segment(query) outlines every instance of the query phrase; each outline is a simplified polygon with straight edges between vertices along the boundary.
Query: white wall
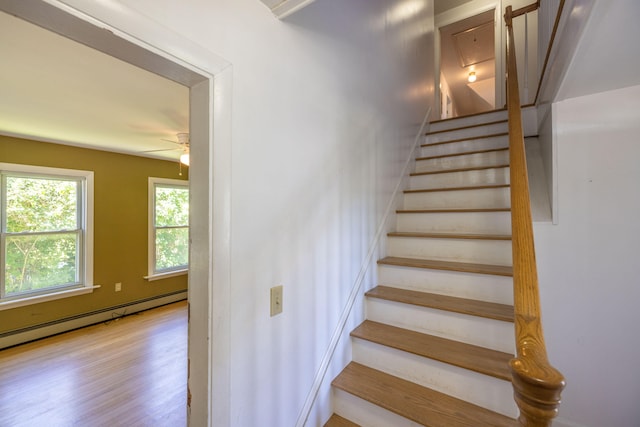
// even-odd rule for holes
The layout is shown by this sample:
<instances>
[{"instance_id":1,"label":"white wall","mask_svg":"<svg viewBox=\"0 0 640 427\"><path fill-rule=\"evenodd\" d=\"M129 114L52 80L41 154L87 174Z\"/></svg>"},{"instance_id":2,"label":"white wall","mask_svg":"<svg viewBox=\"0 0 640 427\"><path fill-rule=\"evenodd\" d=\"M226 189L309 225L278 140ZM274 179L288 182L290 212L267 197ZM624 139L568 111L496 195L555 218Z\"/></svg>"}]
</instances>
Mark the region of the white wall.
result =
<instances>
[{"instance_id":1,"label":"white wall","mask_svg":"<svg viewBox=\"0 0 640 427\"><path fill-rule=\"evenodd\" d=\"M445 119L456 116L455 105L453 99L451 95L450 88L443 73L440 71L440 79L439 83L440 93L440 119ZM449 103L449 108L447 111L447 106Z\"/></svg>"},{"instance_id":2,"label":"white wall","mask_svg":"<svg viewBox=\"0 0 640 427\"><path fill-rule=\"evenodd\" d=\"M638 164L640 149L637 136L640 131L640 86L626 88L567 100L554 104L553 116L558 168L558 225L534 224L544 323L550 360L566 377L567 383L557 425L626 427L638 425L640 418L640 382L638 328L640 316L637 304L640 299L640 224L638 220L640 209L640 168Z\"/></svg>"},{"instance_id":3,"label":"white wall","mask_svg":"<svg viewBox=\"0 0 640 427\"><path fill-rule=\"evenodd\" d=\"M235 426L291 426L296 423L353 286L410 151L418 127L428 107L434 103L432 1L398 0L320 0L282 21L276 20L268 9L256 0L242 0L177 2L169 0L125 0L126 4L230 61L233 67L231 233L231 391L231 423ZM276 317L269 318L269 288L278 284L284 285L284 313ZM328 385L330 372L320 390L320 407L315 407L308 425L317 425L329 414ZM344 359L348 341L345 334L337 353ZM364 287L373 285L374 258Z\"/></svg>"},{"instance_id":4,"label":"white wall","mask_svg":"<svg viewBox=\"0 0 640 427\"><path fill-rule=\"evenodd\" d=\"M611 0L606 2L593 0L573 0L574 6L569 11L575 21L582 15L589 16L568 68L567 73L558 92L556 100L611 90L640 84L640 76L636 71L640 66L640 56L635 42L640 39L640 27L637 22L640 11L640 3L636 0ZM571 38L570 33L565 36Z\"/></svg>"},{"instance_id":5,"label":"white wall","mask_svg":"<svg viewBox=\"0 0 640 427\"><path fill-rule=\"evenodd\" d=\"M544 64L544 60L546 56L554 25L559 8L560 0L541 0L539 9L538 10L538 29L537 33L538 39L538 56L539 60L538 65L538 75L542 72L542 68Z\"/></svg>"}]
</instances>

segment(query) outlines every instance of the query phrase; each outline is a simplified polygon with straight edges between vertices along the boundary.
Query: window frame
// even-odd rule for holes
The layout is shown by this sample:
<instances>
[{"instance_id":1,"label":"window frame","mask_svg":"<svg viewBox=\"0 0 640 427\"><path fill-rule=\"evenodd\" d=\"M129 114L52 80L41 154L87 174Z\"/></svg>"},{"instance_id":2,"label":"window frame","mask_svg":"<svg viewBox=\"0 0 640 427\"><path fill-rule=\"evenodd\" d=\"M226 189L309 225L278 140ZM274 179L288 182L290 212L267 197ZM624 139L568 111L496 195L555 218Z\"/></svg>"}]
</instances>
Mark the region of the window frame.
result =
<instances>
[{"instance_id":1,"label":"window frame","mask_svg":"<svg viewBox=\"0 0 640 427\"><path fill-rule=\"evenodd\" d=\"M148 180L148 275L143 277L149 281L158 280L187 274L189 270L190 254L187 254L187 262L186 266L179 266L175 268L157 271L155 267L156 261L156 231L158 227L155 226L156 210L155 198L157 186L170 187L184 189L188 191L190 197L190 188L188 180L153 177L149 177ZM190 233L190 224L186 224L187 231Z\"/></svg>"},{"instance_id":2,"label":"window frame","mask_svg":"<svg viewBox=\"0 0 640 427\"><path fill-rule=\"evenodd\" d=\"M94 226L93 219L94 197L94 171L81 170L8 163L0 163L0 311L17 307L89 293L99 286L93 284L93 248ZM12 234L6 231L6 176L19 176L57 180L72 180L78 182L78 190L76 206L77 210L77 220L79 228L74 231L77 235L76 261L77 265L77 282L67 285L53 286L49 288L13 296L6 297L4 288L6 269L5 263L6 253L6 237ZM35 232L30 234L49 234L42 232Z\"/></svg>"}]
</instances>

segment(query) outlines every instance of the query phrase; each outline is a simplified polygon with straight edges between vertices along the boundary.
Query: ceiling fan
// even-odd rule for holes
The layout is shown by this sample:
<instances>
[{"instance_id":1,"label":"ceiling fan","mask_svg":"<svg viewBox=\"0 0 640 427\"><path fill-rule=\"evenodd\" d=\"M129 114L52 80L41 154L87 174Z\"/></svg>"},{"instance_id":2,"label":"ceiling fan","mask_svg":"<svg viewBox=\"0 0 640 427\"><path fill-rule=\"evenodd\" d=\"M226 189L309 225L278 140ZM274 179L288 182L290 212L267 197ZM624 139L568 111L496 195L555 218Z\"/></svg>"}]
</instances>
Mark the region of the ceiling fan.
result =
<instances>
[{"instance_id":1,"label":"ceiling fan","mask_svg":"<svg viewBox=\"0 0 640 427\"><path fill-rule=\"evenodd\" d=\"M165 139L161 140L169 142L178 145L178 147L165 149L149 150L144 152L155 152L175 150L182 150L183 152L180 156L179 160L181 164L188 166L190 162L189 147L190 143L189 138L189 133L184 132L176 134L177 141Z\"/></svg>"}]
</instances>

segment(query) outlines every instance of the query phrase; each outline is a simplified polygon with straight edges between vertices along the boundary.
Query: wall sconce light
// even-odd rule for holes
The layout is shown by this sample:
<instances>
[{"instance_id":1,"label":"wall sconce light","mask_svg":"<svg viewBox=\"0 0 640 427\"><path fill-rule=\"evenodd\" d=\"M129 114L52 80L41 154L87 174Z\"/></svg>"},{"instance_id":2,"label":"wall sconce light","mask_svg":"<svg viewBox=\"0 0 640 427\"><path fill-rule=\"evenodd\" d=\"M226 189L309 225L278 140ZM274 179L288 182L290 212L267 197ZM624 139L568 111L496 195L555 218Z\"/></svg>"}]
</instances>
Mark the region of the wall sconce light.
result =
<instances>
[{"instance_id":1,"label":"wall sconce light","mask_svg":"<svg viewBox=\"0 0 640 427\"><path fill-rule=\"evenodd\" d=\"M469 73L468 78L468 82L471 83L475 82L476 80L476 73L472 71L472 72Z\"/></svg>"}]
</instances>

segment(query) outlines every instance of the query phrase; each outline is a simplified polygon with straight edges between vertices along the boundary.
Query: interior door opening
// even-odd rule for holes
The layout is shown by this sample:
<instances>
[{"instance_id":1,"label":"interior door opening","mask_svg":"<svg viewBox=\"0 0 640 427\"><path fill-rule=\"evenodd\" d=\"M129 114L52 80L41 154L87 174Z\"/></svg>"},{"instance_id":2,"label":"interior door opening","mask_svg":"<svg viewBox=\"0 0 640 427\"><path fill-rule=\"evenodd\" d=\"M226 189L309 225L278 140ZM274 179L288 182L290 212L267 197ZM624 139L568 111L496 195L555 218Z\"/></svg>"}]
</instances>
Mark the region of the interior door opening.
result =
<instances>
[{"instance_id":1,"label":"interior door opening","mask_svg":"<svg viewBox=\"0 0 640 427\"><path fill-rule=\"evenodd\" d=\"M121 22L124 28L120 34L136 34L125 29L141 22L151 29L142 37L137 39L132 36L120 37L106 25L96 25L96 20L77 10L62 4L57 7L46 1L24 2L19 0L2 2L0 10L74 40L126 62L177 82L189 88L190 121L189 128L192 155L190 169L190 189L193 202L190 209L190 225L193 232L190 241L190 252L198 254L196 262L190 262L189 273L189 361L191 375L189 379L190 398L189 417L192 423L200 425L210 424L211 406L220 406L219 415L225 411L225 401L213 402L210 397L217 387L226 388L226 383L220 379L216 384L211 382L212 359L220 358L226 362L226 348L223 344L214 356L209 355L210 343L218 339L210 333L211 326L210 321L212 282L211 260L213 256L211 238L215 225L211 223L214 193L210 177L213 144L214 138L222 151L230 143L228 128L230 121L226 116L227 98L218 97L217 109L213 108L212 96L214 88L219 88L221 93L226 94L230 86L228 72L223 70L224 60L197 49L177 36L172 40L185 56L200 58L197 66L179 56L173 56L160 47L169 42L154 36L153 30L158 30L141 17L126 11L112 11L106 6L98 5L92 6L108 18L105 22ZM225 156L219 156L221 179L217 179L218 187L226 189ZM218 245L220 257L226 255L226 248L224 242ZM219 219L220 227L226 227L226 223ZM225 285L225 280L219 280L220 287ZM214 122L218 125L216 130L211 130ZM127 14L127 20L121 19L123 14ZM216 83L213 79L214 73L218 78Z\"/></svg>"},{"instance_id":2,"label":"interior door opening","mask_svg":"<svg viewBox=\"0 0 640 427\"><path fill-rule=\"evenodd\" d=\"M482 13L439 28L440 34L440 118L443 119L473 114L496 109L496 87L495 70L496 66L495 43L495 10L492 9Z\"/></svg>"}]
</instances>

